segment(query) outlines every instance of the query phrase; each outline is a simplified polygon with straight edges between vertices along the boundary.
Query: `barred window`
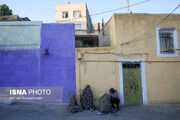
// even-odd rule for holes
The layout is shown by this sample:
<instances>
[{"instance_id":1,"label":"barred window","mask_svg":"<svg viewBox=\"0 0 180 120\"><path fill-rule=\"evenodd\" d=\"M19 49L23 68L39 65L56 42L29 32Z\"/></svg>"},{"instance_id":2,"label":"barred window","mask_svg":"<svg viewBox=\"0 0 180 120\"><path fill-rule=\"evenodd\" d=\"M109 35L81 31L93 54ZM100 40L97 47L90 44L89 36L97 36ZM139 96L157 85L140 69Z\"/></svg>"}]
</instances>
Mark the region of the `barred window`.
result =
<instances>
[{"instance_id":1,"label":"barred window","mask_svg":"<svg viewBox=\"0 0 180 120\"><path fill-rule=\"evenodd\" d=\"M159 32L160 51L161 54L170 54L175 53L174 46L174 29L160 29Z\"/></svg>"},{"instance_id":2,"label":"barred window","mask_svg":"<svg viewBox=\"0 0 180 120\"><path fill-rule=\"evenodd\" d=\"M179 47L178 46L178 32L176 28L156 28L156 33L157 49L157 56L160 57L177 57L179 56L179 52L177 51Z\"/></svg>"}]
</instances>

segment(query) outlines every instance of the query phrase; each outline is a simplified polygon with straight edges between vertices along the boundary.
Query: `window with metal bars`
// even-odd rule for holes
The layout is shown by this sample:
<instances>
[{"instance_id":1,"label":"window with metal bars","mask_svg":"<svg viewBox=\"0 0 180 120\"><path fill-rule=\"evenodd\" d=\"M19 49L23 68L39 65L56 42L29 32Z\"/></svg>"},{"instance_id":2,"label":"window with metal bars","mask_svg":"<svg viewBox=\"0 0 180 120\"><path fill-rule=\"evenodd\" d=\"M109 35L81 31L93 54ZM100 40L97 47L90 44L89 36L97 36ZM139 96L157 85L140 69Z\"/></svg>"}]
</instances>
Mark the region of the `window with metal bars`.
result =
<instances>
[{"instance_id":1,"label":"window with metal bars","mask_svg":"<svg viewBox=\"0 0 180 120\"><path fill-rule=\"evenodd\" d=\"M174 46L174 29L160 29L159 32L160 48L160 53L163 54L170 54L175 53Z\"/></svg>"}]
</instances>

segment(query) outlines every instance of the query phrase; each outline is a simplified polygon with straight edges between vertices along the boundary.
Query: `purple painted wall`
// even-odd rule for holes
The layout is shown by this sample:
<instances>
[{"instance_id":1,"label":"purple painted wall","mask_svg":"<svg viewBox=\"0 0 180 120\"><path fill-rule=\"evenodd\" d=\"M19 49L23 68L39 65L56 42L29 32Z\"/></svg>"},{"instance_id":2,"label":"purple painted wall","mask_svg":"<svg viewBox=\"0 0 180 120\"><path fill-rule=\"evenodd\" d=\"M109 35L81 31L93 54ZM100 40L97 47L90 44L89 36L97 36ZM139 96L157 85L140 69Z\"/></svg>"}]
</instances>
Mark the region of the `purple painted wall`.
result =
<instances>
[{"instance_id":1,"label":"purple painted wall","mask_svg":"<svg viewBox=\"0 0 180 120\"><path fill-rule=\"evenodd\" d=\"M37 83L40 81L40 77L39 72L40 74L39 67L39 50L0 50L0 87L23 87L32 86L36 86L40 85Z\"/></svg>"},{"instance_id":2,"label":"purple painted wall","mask_svg":"<svg viewBox=\"0 0 180 120\"><path fill-rule=\"evenodd\" d=\"M75 65L75 33L73 24L42 24L41 35L41 46L40 50L5 50L0 50L0 87L38 87L36 86L43 87L62 87L63 91L63 103L67 103L69 97L72 93L76 94L76 88ZM47 48L49 50L49 54L43 54Z\"/></svg>"},{"instance_id":3,"label":"purple painted wall","mask_svg":"<svg viewBox=\"0 0 180 120\"><path fill-rule=\"evenodd\" d=\"M40 51L41 55L41 72L40 76L41 80L41 85L56 86L62 86L63 88L63 102L67 102L70 95L70 94L74 93L75 95L76 91L76 87L75 68L75 38L74 25L72 24L43 24L42 26L41 39L41 47ZM49 55L43 54L46 50L47 48L49 51Z\"/></svg>"}]
</instances>

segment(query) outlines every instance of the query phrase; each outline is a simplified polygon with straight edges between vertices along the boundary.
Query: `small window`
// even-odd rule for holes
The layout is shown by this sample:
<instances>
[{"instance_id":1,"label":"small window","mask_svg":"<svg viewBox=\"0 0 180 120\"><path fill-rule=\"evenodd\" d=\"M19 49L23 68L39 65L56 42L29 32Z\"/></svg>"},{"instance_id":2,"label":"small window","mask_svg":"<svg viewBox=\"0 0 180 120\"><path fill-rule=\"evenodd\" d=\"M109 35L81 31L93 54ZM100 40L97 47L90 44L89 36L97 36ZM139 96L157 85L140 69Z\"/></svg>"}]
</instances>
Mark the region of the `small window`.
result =
<instances>
[{"instance_id":1,"label":"small window","mask_svg":"<svg viewBox=\"0 0 180 120\"><path fill-rule=\"evenodd\" d=\"M158 56L163 57L174 56L178 56L178 52L175 50L178 49L177 36L177 30L175 29L167 28L163 28L161 29L157 29L157 44Z\"/></svg>"},{"instance_id":2,"label":"small window","mask_svg":"<svg viewBox=\"0 0 180 120\"><path fill-rule=\"evenodd\" d=\"M63 11L62 14L62 18L68 18L68 11Z\"/></svg>"},{"instance_id":3,"label":"small window","mask_svg":"<svg viewBox=\"0 0 180 120\"><path fill-rule=\"evenodd\" d=\"M75 30L80 30L81 28L81 24L75 24Z\"/></svg>"},{"instance_id":4,"label":"small window","mask_svg":"<svg viewBox=\"0 0 180 120\"><path fill-rule=\"evenodd\" d=\"M171 29L160 29L159 32L160 47L160 53L163 54L170 54L175 53L174 46L174 36L173 31L175 30Z\"/></svg>"},{"instance_id":5,"label":"small window","mask_svg":"<svg viewBox=\"0 0 180 120\"><path fill-rule=\"evenodd\" d=\"M79 10L75 10L77 11L73 11L73 16L74 18L78 18L81 17L81 11Z\"/></svg>"}]
</instances>

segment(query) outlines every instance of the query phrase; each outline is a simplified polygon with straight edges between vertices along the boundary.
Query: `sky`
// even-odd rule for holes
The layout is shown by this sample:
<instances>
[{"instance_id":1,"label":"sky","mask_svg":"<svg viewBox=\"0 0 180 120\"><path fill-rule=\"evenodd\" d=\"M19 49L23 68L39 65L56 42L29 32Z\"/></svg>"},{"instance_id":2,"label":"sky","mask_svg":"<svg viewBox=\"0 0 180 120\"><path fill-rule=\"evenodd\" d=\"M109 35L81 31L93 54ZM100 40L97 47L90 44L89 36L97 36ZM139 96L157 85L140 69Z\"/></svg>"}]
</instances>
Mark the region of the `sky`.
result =
<instances>
[{"instance_id":1,"label":"sky","mask_svg":"<svg viewBox=\"0 0 180 120\"><path fill-rule=\"evenodd\" d=\"M87 3L87 4L90 14L93 14L113 9L125 7L126 5L126 0L0 0L0 4L7 4L9 7L13 12L13 14L18 15L21 17L27 17L31 19L33 21L42 21L45 23L51 23L56 22L55 13L55 9L56 5L63 4L67 4L68 2L73 3ZM179 3L180 5L180 0L151 0L147 2L130 8L133 13L164 13L170 13ZM93 23L95 23L102 22L102 18L104 18L104 21L107 22L113 14L114 13L126 13L126 9L122 9L117 11L106 13L96 16L92 16L91 18ZM130 5L133 4L140 2L145 0L128 0L130 1ZM180 8L173 13L179 14L180 12Z\"/></svg>"}]
</instances>

